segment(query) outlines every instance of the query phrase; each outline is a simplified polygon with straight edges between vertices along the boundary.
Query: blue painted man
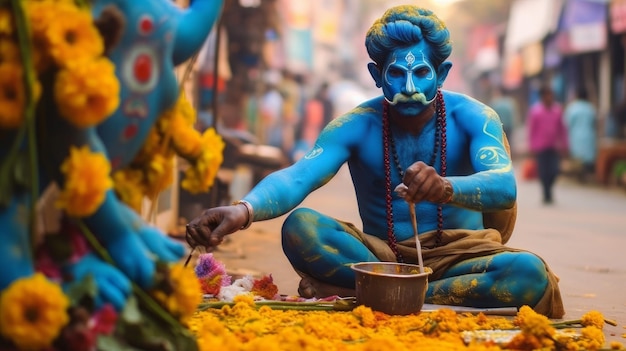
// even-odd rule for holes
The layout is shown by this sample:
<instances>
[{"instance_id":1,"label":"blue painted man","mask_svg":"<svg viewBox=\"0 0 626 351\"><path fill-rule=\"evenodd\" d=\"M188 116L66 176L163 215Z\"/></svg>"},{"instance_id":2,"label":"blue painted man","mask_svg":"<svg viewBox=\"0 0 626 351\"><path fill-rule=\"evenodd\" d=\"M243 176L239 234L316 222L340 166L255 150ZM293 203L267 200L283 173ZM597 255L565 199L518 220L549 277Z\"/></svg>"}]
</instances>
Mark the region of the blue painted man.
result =
<instances>
[{"instance_id":1,"label":"blue painted man","mask_svg":"<svg viewBox=\"0 0 626 351\"><path fill-rule=\"evenodd\" d=\"M365 43L371 62L367 68L383 95L367 101L334 120L325 128L308 154L293 165L268 176L235 205L209 209L190 223L189 235L197 244L218 245L224 236L246 227L252 222L274 218L294 210L311 192L326 184L346 162L352 177L363 225L363 229L308 208L296 208L286 219L282 229L283 250L296 271L302 276L299 291L304 296L320 296L336 293L344 295L353 292L355 278L350 264L366 261L400 261L415 263L417 259L408 202L415 203L425 265L433 268L426 299L430 303L483 307L493 307L530 305L539 312L559 319L564 313L556 278L542 259L532 253L503 246L510 236L516 213L516 184L507 142L498 116L491 108L467 96L441 89L452 64L446 61L452 50L448 29L431 11L413 6L400 6L389 9L368 31ZM407 188L402 198L393 191L402 182Z\"/></svg>"}]
</instances>

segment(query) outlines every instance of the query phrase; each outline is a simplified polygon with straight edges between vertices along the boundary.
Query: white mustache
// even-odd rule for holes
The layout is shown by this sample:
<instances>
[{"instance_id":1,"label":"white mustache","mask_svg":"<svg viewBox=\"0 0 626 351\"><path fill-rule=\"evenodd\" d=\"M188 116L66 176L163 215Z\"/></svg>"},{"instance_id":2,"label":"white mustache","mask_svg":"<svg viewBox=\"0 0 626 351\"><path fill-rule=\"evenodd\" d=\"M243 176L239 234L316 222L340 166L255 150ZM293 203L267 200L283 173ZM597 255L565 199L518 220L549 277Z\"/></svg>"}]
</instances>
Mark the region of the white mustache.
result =
<instances>
[{"instance_id":1,"label":"white mustache","mask_svg":"<svg viewBox=\"0 0 626 351\"><path fill-rule=\"evenodd\" d=\"M399 93L395 94L392 101L388 100L385 96L385 100L391 105L395 105L402 102L419 102L425 105L432 103L435 99L436 95L432 100L427 100L426 96L422 93L415 93L409 96L404 95L406 94Z\"/></svg>"}]
</instances>

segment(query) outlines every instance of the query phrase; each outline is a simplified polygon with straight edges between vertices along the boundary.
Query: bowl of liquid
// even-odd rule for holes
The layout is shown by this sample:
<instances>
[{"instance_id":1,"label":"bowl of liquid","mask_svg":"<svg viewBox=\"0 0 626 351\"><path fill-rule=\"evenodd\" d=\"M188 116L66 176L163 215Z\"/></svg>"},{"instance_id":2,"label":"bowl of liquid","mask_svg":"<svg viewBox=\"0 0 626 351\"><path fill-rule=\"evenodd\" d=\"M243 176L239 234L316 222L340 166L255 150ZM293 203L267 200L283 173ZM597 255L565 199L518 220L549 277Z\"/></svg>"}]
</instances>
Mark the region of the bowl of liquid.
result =
<instances>
[{"instance_id":1,"label":"bowl of liquid","mask_svg":"<svg viewBox=\"0 0 626 351\"><path fill-rule=\"evenodd\" d=\"M428 285L428 277L433 271L426 266L421 274L419 265L390 262L361 262L350 266L355 272L356 304L369 307L373 310L393 315L405 315L419 313L423 306Z\"/></svg>"}]
</instances>

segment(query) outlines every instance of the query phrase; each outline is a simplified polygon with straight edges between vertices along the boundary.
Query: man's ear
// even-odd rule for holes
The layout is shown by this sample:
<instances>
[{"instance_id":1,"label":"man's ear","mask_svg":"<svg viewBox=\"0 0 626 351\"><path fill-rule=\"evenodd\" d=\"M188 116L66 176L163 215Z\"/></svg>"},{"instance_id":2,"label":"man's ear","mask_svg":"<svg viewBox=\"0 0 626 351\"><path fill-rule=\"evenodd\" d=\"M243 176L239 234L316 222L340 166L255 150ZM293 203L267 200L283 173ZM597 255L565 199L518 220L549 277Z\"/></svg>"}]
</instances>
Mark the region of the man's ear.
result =
<instances>
[{"instance_id":1,"label":"man's ear","mask_svg":"<svg viewBox=\"0 0 626 351\"><path fill-rule=\"evenodd\" d=\"M446 61L442 63L438 66L437 73L437 84L440 88L442 86L452 66L452 64L450 61Z\"/></svg>"},{"instance_id":2,"label":"man's ear","mask_svg":"<svg viewBox=\"0 0 626 351\"><path fill-rule=\"evenodd\" d=\"M368 69L370 73L376 84L377 88L381 88L382 86L382 73L376 64L372 62L371 62L369 63L368 64Z\"/></svg>"}]
</instances>

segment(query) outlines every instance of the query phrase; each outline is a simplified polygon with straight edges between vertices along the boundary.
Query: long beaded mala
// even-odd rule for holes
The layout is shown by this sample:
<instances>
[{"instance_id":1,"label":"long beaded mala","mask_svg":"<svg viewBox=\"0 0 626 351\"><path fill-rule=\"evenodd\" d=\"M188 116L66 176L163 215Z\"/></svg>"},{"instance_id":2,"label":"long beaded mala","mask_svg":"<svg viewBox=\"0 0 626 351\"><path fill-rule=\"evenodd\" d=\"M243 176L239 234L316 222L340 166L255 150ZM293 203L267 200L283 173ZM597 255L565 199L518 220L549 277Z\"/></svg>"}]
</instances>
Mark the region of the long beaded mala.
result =
<instances>
[{"instance_id":1,"label":"long beaded mala","mask_svg":"<svg viewBox=\"0 0 626 351\"><path fill-rule=\"evenodd\" d=\"M394 162L402 179L404 172L400 164L391 130L388 114L388 109L389 103L385 100L383 103L383 137L384 157L385 177L386 193L385 197L386 201L386 213L388 244L392 251L395 255L398 262L404 262L403 257L399 252L397 246L397 241L394 230L392 199L391 172L391 158L390 154L393 154ZM437 152L440 148L441 156L441 176L445 178L447 169L447 158L446 111L443 96L439 89L436 96L436 113L437 115L435 140L433 153L430 164L434 168L436 159ZM440 246L443 227L443 215L442 206L438 204L437 213L438 227L435 242L435 247Z\"/></svg>"}]
</instances>

